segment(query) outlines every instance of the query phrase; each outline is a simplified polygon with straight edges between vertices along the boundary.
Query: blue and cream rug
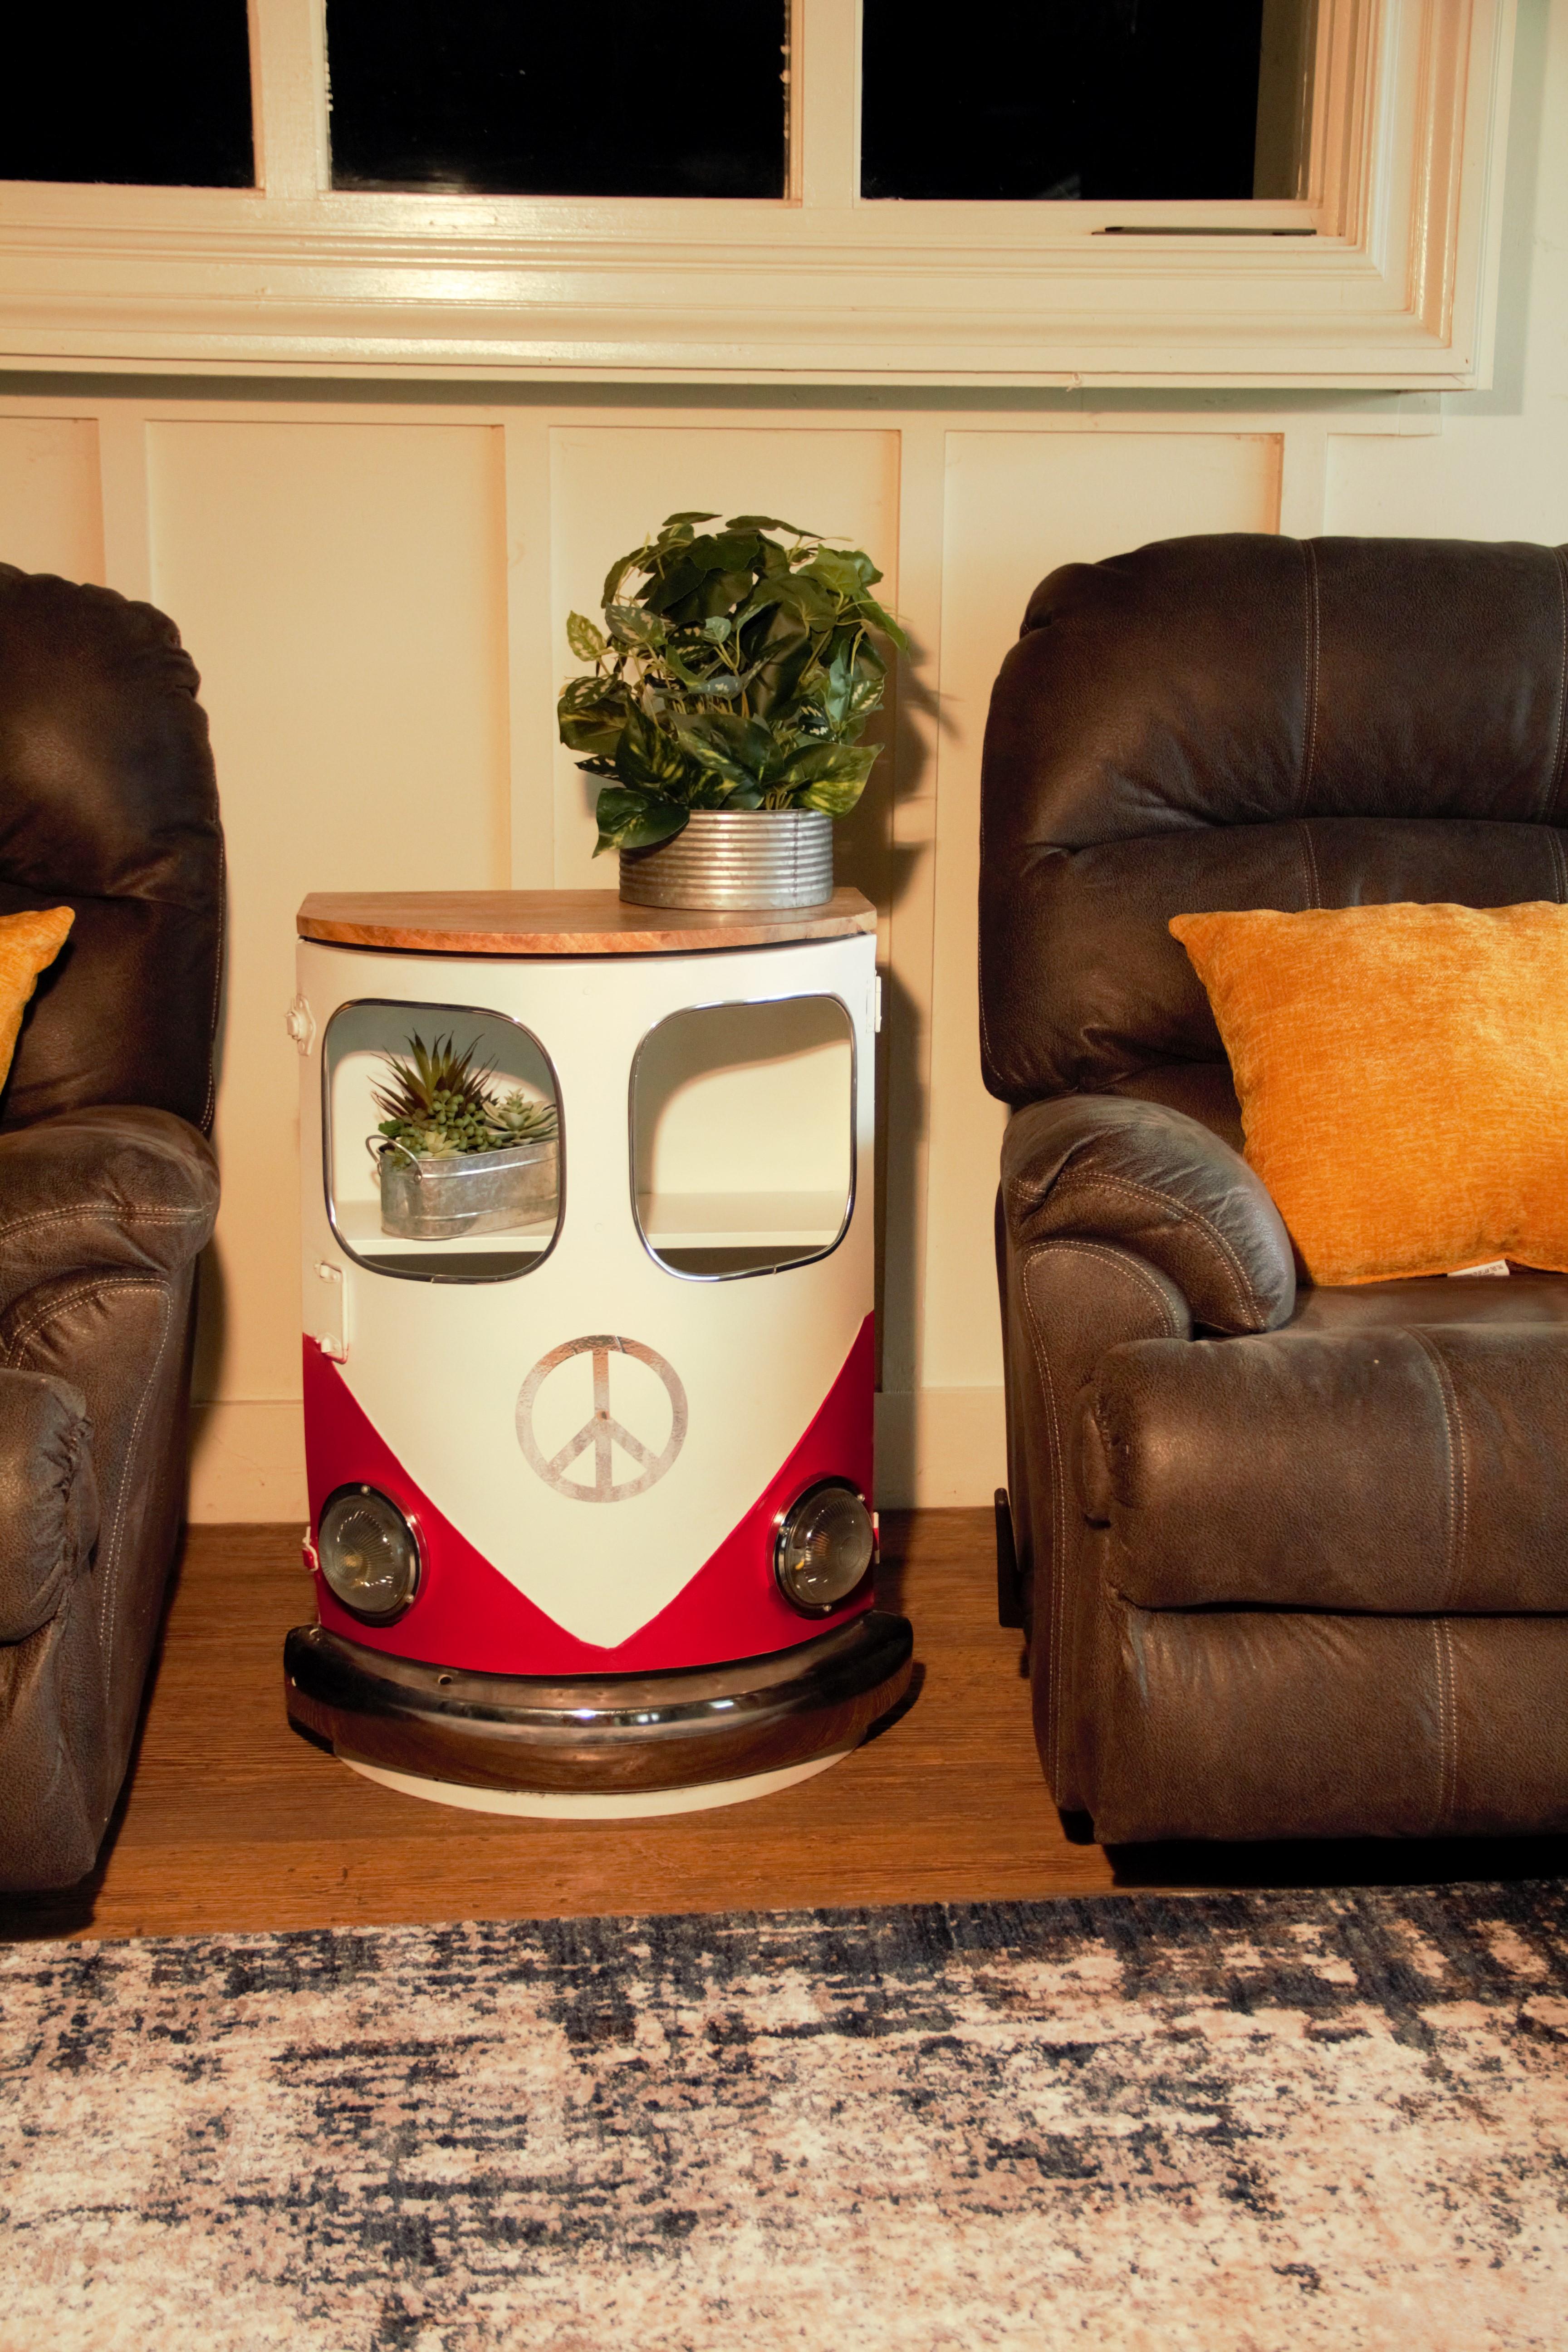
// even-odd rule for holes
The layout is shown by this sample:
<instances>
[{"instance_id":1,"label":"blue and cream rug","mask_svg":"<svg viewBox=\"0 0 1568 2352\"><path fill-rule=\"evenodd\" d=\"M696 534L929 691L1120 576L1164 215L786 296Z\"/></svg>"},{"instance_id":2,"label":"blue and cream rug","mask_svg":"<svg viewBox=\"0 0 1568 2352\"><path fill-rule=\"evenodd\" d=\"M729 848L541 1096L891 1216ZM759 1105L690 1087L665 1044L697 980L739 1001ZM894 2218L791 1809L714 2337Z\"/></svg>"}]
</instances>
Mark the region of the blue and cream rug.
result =
<instances>
[{"instance_id":1,"label":"blue and cream rug","mask_svg":"<svg viewBox=\"0 0 1568 2352\"><path fill-rule=\"evenodd\" d=\"M1568 2330L1568 1902L1558 1885L1100 1899L1010 1906L469 1926L11 1948L1 1954L0 2352L345 2352L528 2347L531 2352L839 2352L1061 2346L1209 2352L1562 2347Z\"/></svg>"}]
</instances>

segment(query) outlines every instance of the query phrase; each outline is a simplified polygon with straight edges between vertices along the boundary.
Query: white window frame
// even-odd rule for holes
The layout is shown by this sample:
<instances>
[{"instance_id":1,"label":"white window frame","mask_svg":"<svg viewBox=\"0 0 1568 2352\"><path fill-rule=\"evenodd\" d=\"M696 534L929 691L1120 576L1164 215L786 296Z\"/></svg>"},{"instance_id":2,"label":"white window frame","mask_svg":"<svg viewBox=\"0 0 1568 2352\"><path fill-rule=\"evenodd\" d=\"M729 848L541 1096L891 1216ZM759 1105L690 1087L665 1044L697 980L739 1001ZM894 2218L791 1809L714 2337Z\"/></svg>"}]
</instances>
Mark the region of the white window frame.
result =
<instances>
[{"instance_id":1,"label":"white window frame","mask_svg":"<svg viewBox=\"0 0 1568 2352\"><path fill-rule=\"evenodd\" d=\"M331 191L322 0L250 0L258 188L238 191L0 183L0 367L246 373L868 384L1466 388L1489 382L1515 0L1321 0L1308 194L1290 202L989 204L866 202L858 197L859 0L792 0L791 136L786 193L781 200L582 200Z\"/></svg>"}]
</instances>

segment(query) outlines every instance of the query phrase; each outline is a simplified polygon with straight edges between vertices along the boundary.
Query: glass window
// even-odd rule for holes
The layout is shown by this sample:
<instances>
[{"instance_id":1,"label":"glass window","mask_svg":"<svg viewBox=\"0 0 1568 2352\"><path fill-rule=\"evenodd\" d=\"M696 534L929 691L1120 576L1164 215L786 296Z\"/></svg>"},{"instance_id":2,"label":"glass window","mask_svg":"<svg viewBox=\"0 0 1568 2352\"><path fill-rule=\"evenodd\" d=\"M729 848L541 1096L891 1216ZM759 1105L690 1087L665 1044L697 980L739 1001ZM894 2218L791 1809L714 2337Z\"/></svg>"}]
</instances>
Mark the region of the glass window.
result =
<instances>
[{"instance_id":1,"label":"glass window","mask_svg":"<svg viewBox=\"0 0 1568 2352\"><path fill-rule=\"evenodd\" d=\"M446 1004L367 1002L342 1007L329 1023L323 1054L325 1186L329 1215L337 1238L355 1262L384 1274L436 1281L490 1281L527 1273L549 1252L559 1228L563 1190L559 1099L553 1070L540 1043L519 1024L491 1012Z\"/></svg>"},{"instance_id":2,"label":"glass window","mask_svg":"<svg viewBox=\"0 0 1568 2352\"><path fill-rule=\"evenodd\" d=\"M837 1243L849 1219L854 1182L854 1044L850 1016L836 997L809 997L689 1009L671 1015L651 1032L639 1049L633 1074L631 1115L635 1209L645 1244L658 1261L674 1273L711 1278L771 1271L823 1255Z\"/></svg>"},{"instance_id":3,"label":"glass window","mask_svg":"<svg viewBox=\"0 0 1568 2352\"><path fill-rule=\"evenodd\" d=\"M862 192L866 197L936 200L1194 200L1297 195L1303 143L1312 0L1212 0L1201 10L1182 0L1004 0L957 24L933 10L914 15L899 0L864 0Z\"/></svg>"},{"instance_id":4,"label":"glass window","mask_svg":"<svg viewBox=\"0 0 1568 2352\"><path fill-rule=\"evenodd\" d=\"M327 0L333 186L600 196L780 197L785 192L785 0L687 0L677 15L637 0L604 0L588 11L519 5L517 0Z\"/></svg>"},{"instance_id":5,"label":"glass window","mask_svg":"<svg viewBox=\"0 0 1568 2352\"><path fill-rule=\"evenodd\" d=\"M15 25L0 84L0 179L247 188L254 184L248 30L246 0L141 0L133 6L31 10Z\"/></svg>"}]
</instances>

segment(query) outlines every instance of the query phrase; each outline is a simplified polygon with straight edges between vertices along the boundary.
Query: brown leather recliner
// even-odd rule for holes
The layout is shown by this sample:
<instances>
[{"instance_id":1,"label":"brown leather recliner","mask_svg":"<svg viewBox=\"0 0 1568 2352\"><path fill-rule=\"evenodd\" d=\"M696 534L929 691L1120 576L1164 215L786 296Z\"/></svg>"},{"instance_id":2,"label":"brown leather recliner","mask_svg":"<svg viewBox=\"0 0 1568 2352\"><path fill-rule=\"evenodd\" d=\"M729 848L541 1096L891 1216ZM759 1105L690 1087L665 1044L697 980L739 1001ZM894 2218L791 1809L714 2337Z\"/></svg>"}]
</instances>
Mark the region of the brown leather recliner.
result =
<instances>
[{"instance_id":1,"label":"brown leather recliner","mask_svg":"<svg viewBox=\"0 0 1568 2352\"><path fill-rule=\"evenodd\" d=\"M64 950L39 982L0 1102L0 1888L65 1887L90 1870L125 1772L183 1514L195 1258L214 1225L218 1180L210 1143L214 1039L222 941L222 840L205 718L195 699L198 678L172 623L145 604L0 564L0 913L68 904L77 917Z\"/></svg>"},{"instance_id":2,"label":"brown leather recliner","mask_svg":"<svg viewBox=\"0 0 1568 2352\"><path fill-rule=\"evenodd\" d=\"M1280 1216L1245 1160L1230 1074L1205 994L1166 921L1180 911L1441 900L1479 907L1568 898L1568 566L1563 551L1529 545L1226 536L1178 540L1052 574L1036 593L994 691L984 755L981 919L982 1040L986 1085L1011 1105L998 1206L1012 1524L1041 1759L1059 1806L1089 1814L1101 1841L1551 1832L1568 1828L1568 1278L1548 1273L1313 1288L1300 1278Z\"/></svg>"}]
</instances>

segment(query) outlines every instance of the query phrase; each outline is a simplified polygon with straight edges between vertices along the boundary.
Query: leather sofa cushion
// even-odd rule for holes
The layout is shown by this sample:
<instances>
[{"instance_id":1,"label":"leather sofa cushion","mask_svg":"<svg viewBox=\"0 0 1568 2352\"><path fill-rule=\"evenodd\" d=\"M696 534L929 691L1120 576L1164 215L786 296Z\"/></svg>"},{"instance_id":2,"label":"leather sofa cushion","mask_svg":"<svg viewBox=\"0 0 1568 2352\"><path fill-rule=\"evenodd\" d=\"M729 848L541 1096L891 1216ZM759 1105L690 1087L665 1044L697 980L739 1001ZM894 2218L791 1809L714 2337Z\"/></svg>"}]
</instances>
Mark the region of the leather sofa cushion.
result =
<instances>
[{"instance_id":1,"label":"leather sofa cushion","mask_svg":"<svg viewBox=\"0 0 1568 2352\"><path fill-rule=\"evenodd\" d=\"M1116 1591L1143 1610L1253 1605L1386 1613L1568 1612L1568 1283L1426 1283L1403 1324L1304 1312L1284 1330L1215 1340L1141 1340L1109 1349L1084 1397L1079 1427L1079 1494L1087 1517L1110 1528L1107 1576ZM1454 1294L1454 1320L1428 1319L1440 1290ZM1390 1290L1352 1295L1390 1307Z\"/></svg>"},{"instance_id":2,"label":"leather sofa cushion","mask_svg":"<svg viewBox=\"0 0 1568 2352\"><path fill-rule=\"evenodd\" d=\"M1329 539L1300 542L1263 533L1184 538L1056 572L1037 589L993 695L983 769L980 961L983 1065L987 1087L1012 1104L1071 1089L1100 1090L1157 1063L1218 1060L1217 1039L1203 992L1163 925L1190 909L1307 908L1406 899L1486 907L1568 895L1568 713L1562 688L1568 652L1568 551L1499 542Z\"/></svg>"},{"instance_id":3,"label":"leather sofa cushion","mask_svg":"<svg viewBox=\"0 0 1568 2352\"><path fill-rule=\"evenodd\" d=\"M116 1269L174 1277L182 1275L212 1234L218 1201L218 1176L213 1148L195 1129L171 1112L133 1106L99 1106L66 1113L15 1133L0 1133L0 1312L52 1278L83 1270Z\"/></svg>"},{"instance_id":4,"label":"leather sofa cushion","mask_svg":"<svg viewBox=\"0 0 1568 2352\"><path fill-rule=\"evenodd\" d=\"M1000 1198L1008 1235L1026 1248L1071 1237L1131 1251L1178 1286L1196 1323L1223 1332L1244 1332L1279 1326L1288 1320L1296 1298L1294 1262L1287 1232L1264 1186L1233 1150L1199 1121L1163 1104L1100 1095L1027 1106L1011 1119L1003 1148Z\"/></svg>"},{"instance_id":5,"label":"leather sofa cushion","mask_svg":"<svg viewBox=\"0 0 1568 2352\"><path fill-rule=\"evenodd\" d=\"M196 701L197 674L172 620L105 590L0 565L0 913L68 906L78 917L70 939L38 984L0 1101L0 1131L68 1109L101 1103L145 1105L174 1112L205 1129L212 1116L212 1066L223 919L223 847L206 719Z\"/></svg>"},{"instance_id":6,"label":"leather sofa cushion","mask_svg":"<svg viewBox=\"0 0 1568 2352\"><path fill-rule=\"evenodd\" d=\"M1479 910L1453 904L1400 904L1287 914L1264 910L1181 915L1171 920L1209 995L1234 1073L1247 1138L1247 1158L1278 1205L1311 1281L1326 1286L1442 1273L1507 1256L1543 1269L1568 1270L1568 908L1532 902Z\"/></svg>"}]
</instances>

